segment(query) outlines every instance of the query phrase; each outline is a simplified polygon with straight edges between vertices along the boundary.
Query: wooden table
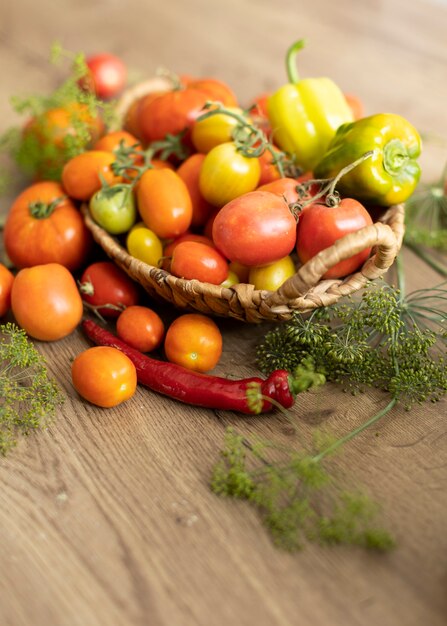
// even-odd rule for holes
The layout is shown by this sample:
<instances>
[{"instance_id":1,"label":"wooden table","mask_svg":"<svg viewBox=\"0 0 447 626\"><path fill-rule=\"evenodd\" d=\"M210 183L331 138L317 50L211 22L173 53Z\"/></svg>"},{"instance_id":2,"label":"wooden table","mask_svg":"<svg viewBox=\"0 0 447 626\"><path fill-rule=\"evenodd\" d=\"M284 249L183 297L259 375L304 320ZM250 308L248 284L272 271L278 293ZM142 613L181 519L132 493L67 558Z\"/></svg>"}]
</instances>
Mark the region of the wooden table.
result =
<instances>
[{"instance_id":1,"label":"wooden table","mask_svg":"<svg viewBox=\"0 0 447 626\"><path fill-rule=\"evenodd\" d=\"M210 470L221 448L225 428L231 425L244 432L270 437L286 426L282 416L245 419L234 413L226 414L184 406L140 388L132 400L112 410L101 410L80 400L71 386L70 360L87 346L79 331L62 341L39 345L67 399L50 428L26 438L0 464L0 623L4 626L195 626L252 625L437 626L446 623L447 577L445 403L416 408L409 414L399 409L347 446L334 464L350 471L384 505L384 523L396 533L398 548L382 557L356 549L309 547L294 556L274 549L254 510L247 505L218 498L209 489ZM422 163L426 181L440 176L446 157L447 44L447 5L439 0L396 0L365 2L314 0L310 3L241 0L192 0L103 2L3 0L0 10L1 130L16 121L7 102L10 95L51 90L61 75L47 64L50 43L59 39L67 49L93 52L106 50L117 53L143 76L149 76L161 65L180 73L217 76L233 85L242 102L284 83L283 55L289 43L304 36L308 45L299 58L302 76L327 75L364 101L367 114L383 111L399 113L411 120L427 138ZM339 435L353 428L384 403L382 395L371 392L356 399L328 386L321 394L301 397L294 411L307 435L317 422ZM216 373L244 375L254 371L254 347L265 329L223 320L224 354ZM408 252L404 254L409 289L436 284L440 278Z\"/></svg>"}]
</instances>

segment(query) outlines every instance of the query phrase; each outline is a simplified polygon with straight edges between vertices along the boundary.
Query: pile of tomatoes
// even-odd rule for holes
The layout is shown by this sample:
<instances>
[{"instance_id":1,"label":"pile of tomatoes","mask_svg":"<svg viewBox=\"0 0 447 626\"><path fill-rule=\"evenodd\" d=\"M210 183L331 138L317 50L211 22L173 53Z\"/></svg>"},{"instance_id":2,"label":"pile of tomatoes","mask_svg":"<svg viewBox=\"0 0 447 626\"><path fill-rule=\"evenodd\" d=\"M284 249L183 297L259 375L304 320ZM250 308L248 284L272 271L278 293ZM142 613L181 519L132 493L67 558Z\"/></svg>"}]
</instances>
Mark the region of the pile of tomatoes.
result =
<instances>
[{"instance_id":1,"label":"pile of tomatoes","mask_svg":"<svg viewBox=\"0 0 447 626\"><path fill-rule=\"evenodd\" d=\"M298 221L292 207L303 200L303 188L310 199L313 189L304 183L313 176L309 171L297 176L283 176L275 161L276 147L266 142L272 148L246 153L234 137L241 122L261 128L264 137L270 136L263 97L256 99L248 114L241 109L232 90L219 80L184 77L170 89L149 93L132 102L120 131L106 132L102 124L81 109L92 132L89 147L65 163L60 180L37 180L19 195L9 210L4 230L4 248L18 272L15 276L0 264L0 317L11 308L17 323L38 340L55 341L71 333L80 322L86 306L116 321L116 333L132 347L146 353L163 346L167 359L203 373L216 366L222 351L222 337L215 322L200 314L182 315L167 329L156 311L140 304L141 292L131 279L109 261L96 261L94 244L80 212L81 203L88 204L93 219L109 233L118 237L132 256L152 266L162 267L176 276L226 286L248 281L258 289L275 290L296 271L295 252L302 263L343 235L372 222L368 213L355 203L336 212L323 204L306 207ZM75 360L73 379L75 387L87 399L103 406L113 405L129 396L114 393L120 386L111 382L114 363L111 353L90 348L91 359L83 356ZM99 97L115 96L125 85L125 69L116 60L99 56L90 63L91 79ZM109 375L100 384L105 400L85 389L86 373L100 370ZM369 254L369 249L338 267L332 268L326 277L343 276L355 270ZM130 367L130 389L137 384ZM67 116L65 133L73 133ZM104 63L114 66L114 71L104 71Z\"/></svg>"}]
</instances>

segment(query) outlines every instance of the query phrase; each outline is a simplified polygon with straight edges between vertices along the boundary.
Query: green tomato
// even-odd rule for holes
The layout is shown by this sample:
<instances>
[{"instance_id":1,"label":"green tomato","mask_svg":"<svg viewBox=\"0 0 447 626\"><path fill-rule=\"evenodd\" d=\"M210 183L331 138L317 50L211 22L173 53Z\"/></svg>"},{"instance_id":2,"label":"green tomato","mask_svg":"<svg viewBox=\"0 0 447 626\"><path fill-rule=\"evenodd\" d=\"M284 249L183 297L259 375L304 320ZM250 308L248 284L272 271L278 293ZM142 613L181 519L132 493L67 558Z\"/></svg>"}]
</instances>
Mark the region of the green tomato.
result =
<instances>
[{"instance_id":1,"label":"green tomato","mask_svg":"<svg viewBox=\"0 0 447 626\"><path fill-rule=\"evenodd\" d=\"M143 222L139 222L131 229L127 237L126 243L129 254L149 265L157 267L159 262L163 255L163 246L161 241L153 231L147 228Z\"/></svg>"},{"instance_id":2,"label":"green tomato","mask_svg":"<svg viewBox=\"0 0 447 626\"><path fill-rule=\"evenodd\" d=\"M250 269L248 282L254 285L256 289L264 290L275 291L289 278L294 275L296 271L294 263L290 256L287 256L271 264L260 267L253 267Z\"/></svg>"},{"instance_id":3,"label":"green tomato","mask_svg":"<svg viewBox=\"0 0 447 626\"><path fill-rule=\"evenodd\" d=\"M118 235L126 232L132 227L136 220L137 214L132 188L128 185L122 184L102 188L91 197L89 205L91 214L96 222L110 234Z\"/></svg>"}]
</instances>

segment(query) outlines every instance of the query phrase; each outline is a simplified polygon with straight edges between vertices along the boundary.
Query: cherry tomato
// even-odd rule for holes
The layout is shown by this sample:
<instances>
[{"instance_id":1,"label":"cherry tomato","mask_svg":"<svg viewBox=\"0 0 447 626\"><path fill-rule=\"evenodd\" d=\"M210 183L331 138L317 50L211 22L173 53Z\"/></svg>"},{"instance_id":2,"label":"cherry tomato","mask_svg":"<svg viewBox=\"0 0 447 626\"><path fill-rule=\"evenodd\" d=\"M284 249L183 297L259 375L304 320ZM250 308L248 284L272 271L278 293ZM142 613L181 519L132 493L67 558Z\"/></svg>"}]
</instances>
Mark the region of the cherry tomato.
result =
<instances>
[{"instance_id":1,"label":"cherry tomato","mask_svg":"<svg viewBox=\"0 0 447 626\"><path fill-rule=\"evenodd\" d=\"M132 188L128 185L124 184L120 184L109 187L103 188L96 192L90 199L89 206L92 217L97 223L109 233L116 235L126 233L134 224L137 217L137 212Z\"/></svg>"},{"instance_id":2,"label":"cherry tomato","mask_svg":"<svg viewBox=\"0 0 447 626\"><path fill-rule=\"evenodd\" d=\"M277 180L281 178L281 176L277 166L273 162L273 156L270 151L266 150L260 155L259 160L261 171L260 177L258 185L261 186L272 182Z\"/></svg>"},{"instance_id":3,"label":"cherry tomato","mask_svg":"<svg viewBox=\"0 0 447 626\"><path fill-rule=\"evenodd\" d=\"M263 290L275 291L289 278L294 275L296 271L294 263L290 256L287 256L271 264L260 267L252 267L249 272L248 282L254 285L256 289Z\"/></svg>"},{"instance_id":4,"label":"cherry tomato","mask_svg":"<svg viewBox=\"0 0 447 626\"><path fill-rule=\"evenodd\" d=\"M228 288L240 283L239 277L237 275L234 271L230 270L227 277L219 286Z\"/></svg>"},{"instance_id":5,"label":"cherry tomato","mask_svg":"<svg viewBox=\"0 0 447 626\"><path fill-rule=\"evenodd\" d=\"M162 267L168 271L171 271L171 261L172 255L175 249L179 243L186 241L193 241L202 243L207 245L213 248L215 248L214 244L211 239L204 235L197 234L189 232L187 232L173 240L167 243L164 249L163 254L163 258L164 256Z\"/></svg>"},{"instance_id":6,"label":"cherry tomato","mask_svg":"<svg viewBox=\"0 0 447 626\"><path fill-rule=\"evenodd\" d=\"M297 189L299 182L296 178L284 177L264 184L258 187L258 191L267 191L285 198L288 204L295 204L299 199L299 195Z\"/></svg>"},{"instance_id":7,"label":"cherry tomato","mask_svg":"<svg viewBox=\"0 0 447 626\"><path fill-rule=\"evenodd\" d=\"M288 255L294 247L296 242L296 223L287 203L282 197L266 191L254 191L241 196L226 204L218 213L213 223L213 241L220 252L231 261L235 261L250 267L270 264Z\"/></svg>"},{"instance_id":8,"label":"cherry tomato","mask_svg":"<svg viewBox=\"0 0 447 626\"><path fill-rule=\"evenodd\" d=\"M129 306L119 316L116 323L116 328L118 336L130 346L141 352L149 352L160 346L163 340L165 332L163 321L157 313L148 307L138 306Z\"/></svg>"},{"instance_id":9,"label":"cherry tomato","mask_svg":"<svg viewBox=\"0 0 447 626\"><path fill-rule=\"evenodd\" d=\"M64 266L54 263L50 263L20 270L14 280L11 293L11 306L13 314L19 326L23 328L31 337L43 341L53 341L58 340L68 335L74 330L81 320L83 312L83 304L74 279L72 275Z\"/></svg>"},{"instance_id":10,"label":"cherry tomato","mask_svg":"<svg viewBox=\"0 0 447 626\"><path fill-rule=\"evenodd\" d=\"M297 241L296 248L300 261L304 263L321 251L329 247L337 240L347 234L354 232L373 223L371 217L362 204L352 198L344 198L338 206L330 207L324 204L316 203L310 205L303 210L299 217L297 231ZM323 278L341 278L357 270L369 256L371 249L367 248L345 260L341 261L331 268L324 274Z\"/></svg>"},{"instance_id":11,"label":"cherry tomato","mask_svg":"<svg viewBox=\"0 0 447 626\"><path fill-rule=\"evenodd\" d=\"M173 238L185 232L190 227L192 216L192 203L188 188L178 174L172 170L166 169L149 169L142 175L137 188L137 199L140 216L148 228L161 238Z\"/></svg>"},{"instance_id":12,"label":"cherry tomato","mask_svg":"<svg viewBox=\"0 0 447 626\"><path fill-rule=\"evenodd\" d=\"M178 244L173 251L170 270L175 276L187 279L196 279L200 281L218 285L227 279L229 270L227 261L216 249L200 242L190 241L185 241Z\"/></svg>"},{"instance_id":13,"label":"cherry tomato","mask_svg":"<svg viewBox=\"0 0 447 626\"><path fill-rule=\"evenodd\" d=\"M14 277L13 275L4 264L0 263L0 317L3 317L9 310L11 306L11 294Z\"/></svg>"},{"instance_id":14,"label":"cherry tomato","mask_svg":"<svg viewBox=\"0 0 447 626\"><path fill-rule=\"evenodd\" d=\"M75 199L85 201L89 200L93 194L101 189L102 186L101 175L108 185L114 185L122 182L122 177L114 174L111 168L111 164L115 161L115 157L112 153L104 151L97 151L91 150L77 155L67 162L62 171L62 183L64 188L69 196Z\"/></svg>"},{"instance_id":15,"label":"cherry tomato","mask_svg":"<svg viewBox=\"0 0 447 626\"><path fill-rule=\"evenodd\" d=\"M217 145L207 154L203 162L200 174L199 183L200 192L207 201L217 207L221 207L230 201L248 192L252 191L257 187L260 176L260 168L259 159L247 157L241 154L233 142L228 142Z\"/></svg>"},{"instance_id":16,"label":"cherry tomato","mask_svg":"<svg viewBox=\"0 0 447 626\"><path fill-rule=\"evenodd\" d=\"M143 222L139 222L131 229L127 237L126 242L127 249L130 255L147 264L152 266L157 267L161 258L164 256L163 245L161 241L154 232L147 228Z\"/></svg>"},{"instance_id":17,"label":"cherry tomato","mask_svg":"<svg viewBox=\"0 0 447 626\"><path fill-rule=\"evenodd\" d=\"M17 197L8 214L4 230L4 242L6 251L13 264L18 268L55 262L63 265L72 271L78 269L84 262L91 247L92 238L77 207L66 195L60 184L52 181L45 181L30 186Z\"/></svg>"},{"instance_id":18,"label":"cherry tomato","mask_svg":"<svg viewBox=\"0 0 447 626\"><path fill-rule=\"evenodd\" d=\"M194 146L199 153L207 153L213 148L219 144L232 141L233 137L233 133L239 123L237 119L225 113L218 113L204 119L196 119L191 129L191 139ZM229 110L239 115L243 115L242 109L238 108L230 108Z\"/></svg>"},{"instance_id":19,"label":"cherry tomato","mask_svg":"<svg viewBox=\"0 0 447 626\"><path fill-rule=\"evenodd\" d=\"M210 318L200 314L192 314L180 315L167 329L164 345L164 349L167 359L189 369L201 372L206 372L214 368L218 363L222 353L222 335L216 323Z\"/></svg>"},{"instance_id":20,"label":"cherry tomato","mask_svg":"<svg viewBox=\"0 0 447 626\"><path fill-rule=\"evenodd\" d=\"M238 278L238 282L243 283L248 283L248 279L250 268L241 264L237 262L230 262L229 266L230 272L234 272Z\"/></svg>"},{"instance_id":21,"label":"cherry tomato","mask_svg":"<svg viewBox=\"0 0 447 626\"><path fill-rule=\"evenodd\" d=\"M203 226L214 209L212 205L204 199L200 191L199 183L201 167L205 158L205 154L197 153L187 158L177 169L177 173L186 185L190 194L192 205L192 212L191 227L196 228Z\"/></svg>"},{"instance_id":22,"label":"cherry tomato","mask_svg":"<svg viewBox=\"0 0 447 626\"><path fill-rule=\"evenodd\" d=\"M73 386L82 398L95 405L106 408L113 407L127 400L134 395L137 385L137 378L136 369L130 358L115 347L97 346L88 349L79 354L72 363L72 378Z\"/></svg>"},{"instance_id":23,"label":"cherry tomato","mask_svg":"<svg viewBox=\"0 0 447 626\"><path fill-rule=\"evenodd\" d=\"M123 61L115 55L108 53L102 53L90 56L86 60L86 64L89 70L89 75L82 80L82 85L86 88L95 92L98 97L102 99L108 99L116 97L125 87L127 79L127 69Z\"/></svg>"},{"instance_id":24,"label":"cherry tomato","mask_svg":"<svg viewBox=\"0 0 447 626\"><path fill-rule=\"evenodd\" d=\"M94 144L93 149L96 150L111 152L116 152L122 145L127 148L134 147L139 150L143 149L139 140L132 134L124 130L119 130L117 131L110 132L104 135Z\"/></svg>"},{"instance_id":25,"label":"cherry tomato","mask_svg":"<svg viewBox=\"0 0 447 626\"><path fill-rule=\"evenodd\" d=\"M87 304L97 308L98 312L105 317L116 318L125 307L137 304L139 299L139 293L137 285L123 270L110 261L100 261L89 265L84 271L81 277L80 284L80 291L83 299Z\"/></svg>"}]
</instances>

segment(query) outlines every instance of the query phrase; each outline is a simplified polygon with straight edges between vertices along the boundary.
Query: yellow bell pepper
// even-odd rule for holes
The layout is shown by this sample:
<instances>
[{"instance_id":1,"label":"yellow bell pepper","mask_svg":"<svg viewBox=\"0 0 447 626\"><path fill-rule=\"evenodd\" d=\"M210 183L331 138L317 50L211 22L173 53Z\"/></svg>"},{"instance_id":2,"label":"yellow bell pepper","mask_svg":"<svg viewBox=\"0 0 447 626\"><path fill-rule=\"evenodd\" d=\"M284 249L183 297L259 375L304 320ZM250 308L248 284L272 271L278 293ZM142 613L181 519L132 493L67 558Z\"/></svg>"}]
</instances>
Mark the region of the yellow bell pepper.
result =
<instances>
[{"instance_id":1,"label":"yellow bell pepper","mask_svg":"<svg viewBox=\"0 0 447 626\"><path fill-rule=\"evenodd\" d=\"M312 170L314 166L324 155L339 126L344 123L353 121L352 111L339 87L330 78L309 78L300 80L296 67L295 60L296 53L304 47L304 40L299 40L288 49L286 57L286 65L290 83L279 88L268 100L267 107L269 120L272 130L274 143L284 151L294 156L298 165L307 170Z\"/></svg>"}]
</instances>

